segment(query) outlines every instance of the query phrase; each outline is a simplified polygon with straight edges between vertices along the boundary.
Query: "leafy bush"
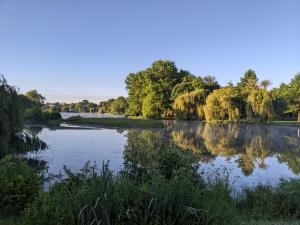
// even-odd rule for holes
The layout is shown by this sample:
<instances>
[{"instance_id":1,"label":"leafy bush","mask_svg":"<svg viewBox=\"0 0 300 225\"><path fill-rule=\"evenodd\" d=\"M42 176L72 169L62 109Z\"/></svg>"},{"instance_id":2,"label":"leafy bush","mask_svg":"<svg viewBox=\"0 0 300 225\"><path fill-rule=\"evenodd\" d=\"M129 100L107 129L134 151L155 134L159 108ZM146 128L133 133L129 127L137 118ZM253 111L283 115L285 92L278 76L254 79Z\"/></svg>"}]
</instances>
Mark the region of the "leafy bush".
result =
<instances>
[{"instance_id":1,"label":"leafy bush","mask_svg":"<svg viewBox=\"0 0 300 225\"><path fill-rule=\"evenodd\" d=\"M52 112L47 111L45 113L44 111L44 116L46 120L58 120L62 118L61 114L59 112L55 111L50 111Z\"/></svg>"},{"instance_id":2,"label":"leafy bush","mask_svg":"<svg viewBox=\"0 0 300 225\"><path fill-rule=\"evenodd\" d=\"M0 215L2 216L19 215L29 203L33 201L40 189L40 180L35 171L31 168L21 159L10 156L7 156L0 161L0 209L1 207Z\"/></svg>"},{"instance_id":3,"label":"leafy bush","mask_svg":"<svg viewBox=\"0 0 300 225\"><path fill-rule=\"evenodd\" d=\"M62 118L60 113L56 111L46 111L44 112L40 107L36 106L35 106L31 108L27 108L25 112L25 117L24 115L25 120L32 122L44 122L50 120L58 120Z\"/></svg>"},{"instance_id":4,"label":"leafy bush","mask_svg":"<svg viewBox=\"0 0 300 225\"><path fill-rule=\"evenodd\" d=\"M22 219L22 224L25 225L39 224L48 225L61 225L72 224L71 219L70 212L69 214L67 203L68 205L68 198L65 191L54 189L49 192L41 192L37 197L33 203L25 210L25 214Z\"/></svg>"},{"instance_id":5,"label":"leafy bush","mask_svg":"<svg viewBox=\"0 0 300 225\"><path fill-rule=\"evenodd\" d=\"M41 122L45 120L45 117L43 112L40 107L35 106L31 108L27 108L25 111L25 114L24 119L28 121L35 122Z\"/></svg>"}]
</instances>

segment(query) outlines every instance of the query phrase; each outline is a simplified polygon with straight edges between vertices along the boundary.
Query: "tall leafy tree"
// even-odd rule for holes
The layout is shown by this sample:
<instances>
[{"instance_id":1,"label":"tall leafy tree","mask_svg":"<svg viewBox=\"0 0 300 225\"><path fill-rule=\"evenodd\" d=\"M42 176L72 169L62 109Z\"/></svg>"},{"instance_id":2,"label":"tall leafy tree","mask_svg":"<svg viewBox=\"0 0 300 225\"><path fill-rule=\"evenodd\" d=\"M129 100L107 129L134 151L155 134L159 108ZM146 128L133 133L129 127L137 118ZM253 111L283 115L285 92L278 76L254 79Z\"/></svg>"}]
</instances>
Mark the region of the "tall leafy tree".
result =
<instances>
[{"instance_id":1,"label":"tall leafy tree","mask_svg":"<svg viewBox=\"0 0 300 225\"><path fill-rule=\"evenodd\" d=\"M110 113L115 114L121 115L124 114L127 107L127 103L126 99L122 96L121 96L117 98L111 103L110 109Z\"/></svg>"},{"instance_id":2,"label":"tall leafy tree","mask_svg":"<svg viewBox=\"0 0 300 225\"><path fill-rule=\"evenodd\" d=\"M143 72L142 72L135 73L130 73L127 77L125 81L126 85L126 88L128 92L128 103L127 114L131 115L138 116L142 114L142 111L143 99L145 95L145 86L146 84Z\"/></svg>"},{"instance_id":3,"label":"tall leafy tree","mask_svg":"<svg viewBox=\"0 0 300 225\"><path fill-rule=\"evenodd\" d=\"M177 97L185 93L188 93L194 90L195 90L195 86L194 82L196 78L196 77L190 74L185 76L184 77L181 82L176 84L172 90L171 95L171 100L175 100L176 98Z\"/></svg>"},{"instance_id":4,"label":"tall leafy tree","mask_svg":"<svg viewBox=\"0 0 300 225\"><path fill-rule=\"evenodd\" d=\"M37 90L31 90L29 91L25 94L27 98L33 102L34 103L38 105L43 105L45 101L46 98L39 93L38 92Z\"/></svg>"},{"instance_id":5,"label":"tall leafy tree","mask_svg":"<svg viewBox=\"0 0 300 225\"><path fill-rule=\"evenodd\" d=\"M300 123L300 73L299 73L295 75L295 76L292 80L289 86L290 91L290 95L291 97L289 103L290 101L290 110L293 114L298 116L298 120Z\"/></svg>"},{"instance_id":6,"label":"tall leafy tree","mask_svg":"<svg viewBox=\"0 0 300 225\"><path fill-rule=\"evenodd\" d=\"M258 79L256 73L252 70L247 70L244 75L245 76L241 77L239 84L238 82L238 87L242 89L243 92L249 92L254 89L256 89L258 88L257 81L258 83Z\"/></svg>"},{"instance_id":7,"label":"tall leafy tree","mask_svg":"<svg viewBox=\"0 0 300 225\"><path fill-rule=\"evenodd\" d=\"M159 60L154 62L153 62L152 66L148 69L146 74L147 84L146 93L152 95L151 102L155 104L157 113L167 116L168 112L172 107L171 93L173 88L182 78L178 72L178 70L174 62L166 60ZM143 104L143 107L151 107L146 104Z\"/></svg>"},{"instance_id":8,"label":"tall leafy tree","mask_svg":"<svg viewBox=\"0 0 300 225\"><path fill-rule=\"evenodd\" d=\"M207 97L205 108L204 106L205 117L207 121L222 120L227 120L237 122L240 118L240 98L238 90L235 88L230 87L226 87L221 89L215 90Z\"/></svg>"},{"instance_id":9,"label":"tall leafy tree","mask_svg":"<svg viewBox=\"0 0 300 225\"><path fill-rule=\"evenodd\" d=\"M248 119L253 120L251 119L256 119L264 121L266 121L272 118L273 116L273 100L271 94L266 90L253 90L247 99L247 111L246 109Z\"/></svg>"},{"instance_id":10,"label":"tall leafy tree","mask_svg":"<svg viewBox=\"0 0 300 225\"><path fill-rule=\"evenodd\" d=\"M175 109L176 118L181 119L198 119L203 120L204 118L204 107L206 95L204 89L198 89L189 93L185 93L181 95L178 96L175 100L173 105L174 111Z\"/></svg>"},{"instance_id":11,"label":"tall leafy tree","mask_svg":"<svg viewBox=\"0 0 300 225\"><path fill-rule=\"evenodd\" d=\"M207 95L213 91L220 88L221 87L214 76L208 75L210 76L205 76L203 79L204 85L203 83L203 87L201 87L202 85L201 80L200 83L201 86L197 87L199 88L204 88L205 91Z\"/></svg>"}]
</instances>

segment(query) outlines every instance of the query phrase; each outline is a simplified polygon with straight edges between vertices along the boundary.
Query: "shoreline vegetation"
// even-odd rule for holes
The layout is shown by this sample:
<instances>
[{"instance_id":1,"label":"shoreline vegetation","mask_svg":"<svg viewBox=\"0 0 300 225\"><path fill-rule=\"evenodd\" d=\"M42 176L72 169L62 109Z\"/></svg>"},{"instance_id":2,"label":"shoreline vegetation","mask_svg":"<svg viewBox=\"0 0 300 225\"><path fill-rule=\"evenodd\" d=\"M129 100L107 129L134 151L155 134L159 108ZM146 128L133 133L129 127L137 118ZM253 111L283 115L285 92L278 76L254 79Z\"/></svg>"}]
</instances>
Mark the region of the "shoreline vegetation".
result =
<instances>
[{"instance_id":1,"label":"shoreline vegetation","mask_svg":"<svg viewBox=\"0 0 300 225\"><path fill-rule=\"evenodd\" d=\"M129 118L88 118L76 117L72 117L67 119L62 120L62 122L73 125L87 125L103 127L122 128L162 128L164 127L163 120L147 119L135 118L137 119Z\"/></svg>"},{"instance_id":2,"label":"shoreline vegetation","mask_svg":"<svg viewBox=\"0 0 300 225\"><path fill-rule=\"evenodd\" d=\"M73 117L54 122L53 124L65 123L71 125L79 125L86 126L88 125L96 127L125 128L161 128L165 127L165 121L185 121L187 120L161 119L148 119L139 117L135 118L136 117L122 118L91 118ZM223 121L224 120L216 121L205 121L191 120L189 121L196 122L223 124L231 124L229 123L238 124L260 125L265 126L287 126L300 127L300 122L294 121L277 121L257 122L242 120L237 122L227 121L229 120Z\"/></svg>"}]
</instances>

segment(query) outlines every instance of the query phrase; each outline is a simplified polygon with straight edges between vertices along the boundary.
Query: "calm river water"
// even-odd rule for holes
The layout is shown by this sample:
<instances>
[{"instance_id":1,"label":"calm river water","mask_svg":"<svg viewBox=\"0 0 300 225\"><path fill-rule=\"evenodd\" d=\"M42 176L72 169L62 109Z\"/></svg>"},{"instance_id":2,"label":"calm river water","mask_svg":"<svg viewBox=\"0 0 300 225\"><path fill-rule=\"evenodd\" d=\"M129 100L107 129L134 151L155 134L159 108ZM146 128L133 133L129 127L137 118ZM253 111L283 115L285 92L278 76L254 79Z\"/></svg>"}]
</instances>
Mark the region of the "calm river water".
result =
<instances>
[{"instance_id":1,"label":"calm river water","mask_svg":"<svg viewBox=\"0 0 300 225\"><path fill-rule=\"evenodd\" d=\"M218 173L223 170L230 171L230 178L236 186L247 185L254 185L258 183L268 183L275 184L282 177L297 177L300 173L300 143L299 128L291 127L244 125L232 124L228 125L216 124L207 124L199 122L173 122L169 121L166 128L156 129L87 129L63 127L57 128L33 128L39 137L50 146L47 150L32 154L29 156L47 162L48 173L56 174L60 172L64 164L74 170L79 170L89 160L101 166L104 161L109 161L110 168L116 172L122 169L124 161L133 159L137 162L155 162L166 147L172 145L190 155L194 163L200 164L201 169L207 175Z\"/></svg>"}]
</instances>

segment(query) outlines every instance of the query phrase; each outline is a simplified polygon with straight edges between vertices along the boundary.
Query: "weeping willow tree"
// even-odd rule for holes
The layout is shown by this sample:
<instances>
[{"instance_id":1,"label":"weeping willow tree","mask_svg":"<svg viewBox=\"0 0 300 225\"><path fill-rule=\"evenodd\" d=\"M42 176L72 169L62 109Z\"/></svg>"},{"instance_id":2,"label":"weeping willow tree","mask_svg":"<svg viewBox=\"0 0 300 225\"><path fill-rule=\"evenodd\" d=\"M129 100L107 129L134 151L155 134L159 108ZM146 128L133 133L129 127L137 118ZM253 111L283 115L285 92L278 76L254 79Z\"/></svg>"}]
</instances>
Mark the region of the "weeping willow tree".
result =
<instances>
[{"instance_id":1,"label":"weeping willow tree","mask_svg":"<svg viewBox=\"0 0 300 225\"><path fill-rule=\"evenodd\" d=\"M205 117L207 121L226 120L237 122L240 118L240 96L237 89L233 87L227 87L225 88L219 89L214 91L210 94L208 96L206 100L206 104L204 108Z\"/></svg>"},{"instance_id":2,"label":"weeping willow tree","mask_svg":"<svg viewBox=\"0 0 300 225\"><path fill-rule=\"evenodd\" d=\"M247 101L246 113L248 121L249 120L257 120L266 121L272 118L273 116L273 100L271 94L266 90L255 90L251 92L252 93L248 96Z\"/></svg>"},{"instance_id":3,"label":"weeping willow tree","mask_svg":"<svg viewBox=\"0 0 300 225\"><path fill-rule=\"evenodd\" d=\"M3 75L1 75L0 78L0 158L9 153L16 152L21 152L42 149L46 148L46 144L33 135L27 132L23 132L23 109L21 105L20 97L17 92L17 89L13 86L8 85Z\"/></svg>"},{"instance_id":4,"label":"weeping willow tree","mask_svg":"<svg viewBox=\"0 0 300 225\"><path fill-rule=\"evenodd\" d=\"M181 119L196 119L203 120L204 118L204 107L206 95L204 89L198 89L188 93L186 93L179 96L174 100L173 109L175 110L176 118Z\"/></svg>"},{"instance_id":5,"label":"weeping willow tree","mask_svg":"<svg viewBox=\"0 0 300 225\"><path fill-rule=\"evenodd\" d=\"M19 100L16 88L12 86L8 85L3 75L1 75L0 78L0 156L4 154L9 149L9 145L13 138L16 133L22 129L22 124L21 109Z\"/></svg>"}]
</instances>

